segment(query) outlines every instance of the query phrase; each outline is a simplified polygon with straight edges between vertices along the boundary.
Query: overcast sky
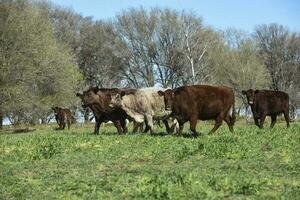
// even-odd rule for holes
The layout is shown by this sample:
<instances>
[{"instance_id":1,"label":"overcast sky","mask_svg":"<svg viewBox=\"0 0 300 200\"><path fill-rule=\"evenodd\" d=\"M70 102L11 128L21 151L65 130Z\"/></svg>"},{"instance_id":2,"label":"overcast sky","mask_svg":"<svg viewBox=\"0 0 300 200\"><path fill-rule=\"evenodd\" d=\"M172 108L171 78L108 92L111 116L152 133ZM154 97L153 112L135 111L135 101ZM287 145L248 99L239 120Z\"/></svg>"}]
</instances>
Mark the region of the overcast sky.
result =
<instances>
[{"instance_id":1,"label":"overcast sky","mask_svg":"<svg viewBox=\"0 0 300 200\"><path fill-rule=\"evenodd\" d=\"M300 31L300 0L104 0L53 0L54 3L62 6L71 8L84 16L91 16L95 19L111 19L123 10L133 7L140 7L149 8L153 7L166 8L170 8L178 10L186 10L195 12L199 16L201 16L205 24L218 29L224 29L228 27L233 27L247 31L252 31L257 24L266 24L275 22L287 26L293 31Z\"/></svg>"}]
</instances>

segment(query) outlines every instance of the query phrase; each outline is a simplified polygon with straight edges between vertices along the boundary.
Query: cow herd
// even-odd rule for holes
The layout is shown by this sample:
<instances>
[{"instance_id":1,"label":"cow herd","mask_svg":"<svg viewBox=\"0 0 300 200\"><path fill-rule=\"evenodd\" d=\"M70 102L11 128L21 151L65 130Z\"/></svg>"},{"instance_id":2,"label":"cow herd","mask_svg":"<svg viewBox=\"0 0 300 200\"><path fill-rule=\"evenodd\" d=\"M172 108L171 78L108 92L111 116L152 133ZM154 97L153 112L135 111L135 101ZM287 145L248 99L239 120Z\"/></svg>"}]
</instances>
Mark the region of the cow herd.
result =
<instances>
[{"instance_id":1,"label":"cow herd","mask_svg":"<svg viewBox=\"0 0 300 200\"><path fill-rule=\"evenodd\" d=\"M104 88L92 87L85 91L76 95L81 99L83 108L89 107L93 112L95 119L95 123L94 134L99 134L100 125L104 122L112 121L117 129L119 134L124 134L128 132L127 125L128 120L133 122L133 132L142 131L145 124L144 132L154 132L153 125L156 121L162 121L164 124L168 133L172 133L176 127L176 132L181 135L185 122L190 122L190 129L193 135L197 136L196 126L198 120L214 120L214 128L208 133L214 133L221 125L224 120L228 126L230 131L233 132L233 127L235 123L235 98L233 89L225 86L192 85L190 86L184 86L173 89L166 89L155 87L137 89L121 88ZM263 128L263 124L265 120L266 116L271 116L271 128L273 127L279 114L283 113L288 127L289 127L289 99L288 94L280 91L260 90L254 90L250 89L241 93L246 96L252 111L255 123L259 128ZM57 107L52 109L54 110L56 119L61 130L67 123L69 128L72 121L72 117L71 112Z\"/></svg>"}]
</instances>

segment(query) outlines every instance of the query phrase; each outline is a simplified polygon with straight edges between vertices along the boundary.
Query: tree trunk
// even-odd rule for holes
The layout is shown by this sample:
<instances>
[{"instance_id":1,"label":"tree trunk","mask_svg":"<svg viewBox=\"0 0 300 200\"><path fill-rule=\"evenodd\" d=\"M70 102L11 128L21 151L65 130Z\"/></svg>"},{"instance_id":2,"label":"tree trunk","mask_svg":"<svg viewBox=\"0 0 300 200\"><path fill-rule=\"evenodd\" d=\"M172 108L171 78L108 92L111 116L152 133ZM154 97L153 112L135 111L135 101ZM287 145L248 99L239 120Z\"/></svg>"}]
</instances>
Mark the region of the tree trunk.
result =
<instances>
[{"instance_id":1,"label":"tree trunk","mask_svg":"<svg viewBox=\"0 0 300 200\"><path fill-rule=\"evenodd\" d=\"M0 129L4 128L3 127L3 116L0 112Z\"/></svg>"}]
</instances>

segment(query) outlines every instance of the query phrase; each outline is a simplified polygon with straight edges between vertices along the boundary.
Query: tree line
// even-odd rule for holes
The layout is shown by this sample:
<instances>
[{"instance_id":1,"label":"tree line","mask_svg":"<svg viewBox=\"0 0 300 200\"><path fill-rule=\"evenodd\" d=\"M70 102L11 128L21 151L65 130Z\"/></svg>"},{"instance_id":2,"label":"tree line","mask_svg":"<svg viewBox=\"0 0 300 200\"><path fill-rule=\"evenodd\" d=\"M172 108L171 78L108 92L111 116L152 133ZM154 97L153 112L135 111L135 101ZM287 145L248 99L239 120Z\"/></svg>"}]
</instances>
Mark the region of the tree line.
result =
<instances>
[{"instance_id":1,"label":"tree line","mask_svg":"<svg viewBox=\"0 0 300 200\"><path fill-rule=\"evenodd\" d=\"M0 124L2 128L3 117L8 118L12 124L27 123L46 123L51 119L51 106L80 107L79 102L75 95L77 91L91 86L108 87L131 87L135 88L157 86L168 87L172 88L184 85L197 84L224 84L233 87L241 107L246 103L240 91L250 88L265 88L285 91L289 94L292 111L300 106L300 34L282 25L276 24L265 24L256 26L253 32L249 33L233 28L222 30L216 30L204 24L202 18L193 12L154 8L150 9L136 8L125 10L110 20L95 20L91 17L85 17L68 8L61 7L47 1L11 0L0 0Z\"/></svg>"}]
</instances>

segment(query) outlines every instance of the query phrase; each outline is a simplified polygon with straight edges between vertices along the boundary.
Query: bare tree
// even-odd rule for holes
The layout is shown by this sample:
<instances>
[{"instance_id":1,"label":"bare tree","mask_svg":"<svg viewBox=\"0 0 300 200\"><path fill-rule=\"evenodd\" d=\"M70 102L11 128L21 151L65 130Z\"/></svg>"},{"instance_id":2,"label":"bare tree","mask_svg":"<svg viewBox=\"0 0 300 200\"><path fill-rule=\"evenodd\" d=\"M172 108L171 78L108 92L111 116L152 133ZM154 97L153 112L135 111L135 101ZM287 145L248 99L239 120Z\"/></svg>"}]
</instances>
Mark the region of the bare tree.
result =
<instances>
[{"instance_id":1,"label":"bare tree","mask_svg":"<svg viewBox=\"0 0 300 200\"><path fill-rule=\"evenodd\" d=\"M233 88L235 92L236 97L238 97L238 101L237 103L239 108L244 108L246 104L246 100L240 91L251 88L255 88L259 89L268 87L270 83L270 76L268 71L263 62L257 55L257 49L255 41L251 39L250 35L244 32L233 29L229 29L222 33L224 40L224 45L214 53L214 56L211 61L213 66L215 70L214 72L215 78L214 82L217 84L222 84L227 85Z\"/></svg>"},{"instance_id":2,"label":"bare tree","mask_svg":"<svg viewBox=\"0 0 300 200\"><path fill-rule=\"evenodd\" d=\"M202 83L208 80L208 70L209 66L207 62L210 51L218 40L217 34L209 28L203 26L201 19L197 17L192 13L182 12L180 13L176 11L168 9L153 9L149 12L141 8L142 9L132 9L119 15L115 24L115 30L118 37L119 44L116 52L124 64L122 69L124 78L129 82L128 84L136 87L147 86L151 86L158 84L164 87L175 87L179 85Z\"/></svg>"},{"instance_id":3,"label":"bare tree","mask_svg":"<svg viewBox=\"0 0 300 200\"><path fill-rule=\"evenodd\" d=\"M115 50L116 50L116 54L120 57L123 62L123 77L127 80L129 85L136 87L145 86L154 86L155 82L154 77L154 67L150 59L153 53L153 37L156 25L157 17L143 9L130 9L129 11L125 12L118 16L115 25L115 30L118 36L118 45Z\"/></svg>"},{"instance_id":4,"label":"bare tree","mask_svg":"<svg viewBox=\"0 0 300 200\"><path fill-rule=\"evenodd\" d=\"M258 43L259 49L259 55L263 60L270 73L272 81L271 88L275 90L280 90L285 91L289 93L292 106L299 106L299 101L296 96L299 95L300 85L299 87L300 71L300 39L299 33L289 31L288 29L281 25L275 24L271 24L269 25L261 25L256 28L255 37Z\"/></svg>"}]
</instances>

